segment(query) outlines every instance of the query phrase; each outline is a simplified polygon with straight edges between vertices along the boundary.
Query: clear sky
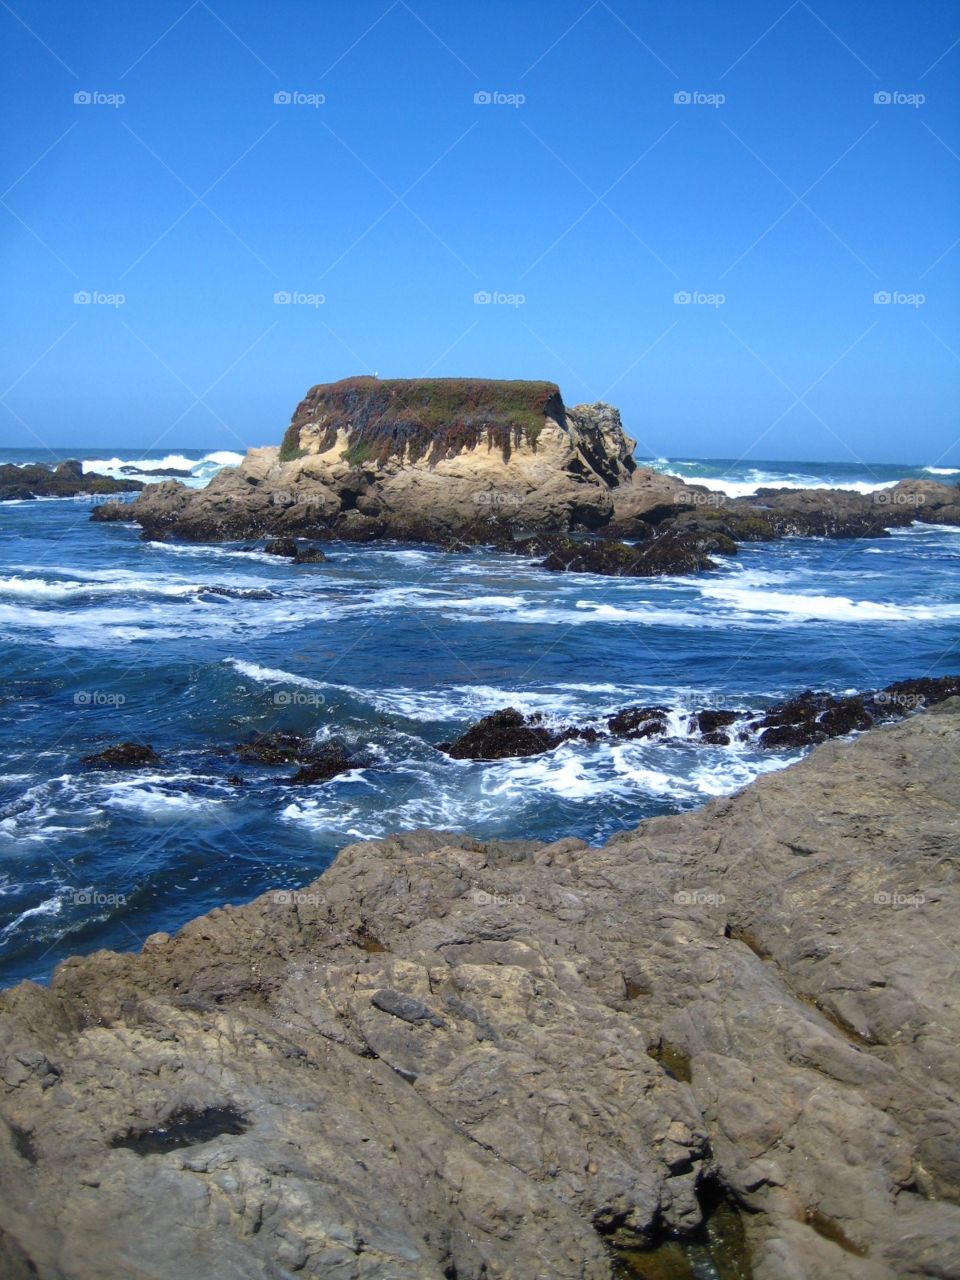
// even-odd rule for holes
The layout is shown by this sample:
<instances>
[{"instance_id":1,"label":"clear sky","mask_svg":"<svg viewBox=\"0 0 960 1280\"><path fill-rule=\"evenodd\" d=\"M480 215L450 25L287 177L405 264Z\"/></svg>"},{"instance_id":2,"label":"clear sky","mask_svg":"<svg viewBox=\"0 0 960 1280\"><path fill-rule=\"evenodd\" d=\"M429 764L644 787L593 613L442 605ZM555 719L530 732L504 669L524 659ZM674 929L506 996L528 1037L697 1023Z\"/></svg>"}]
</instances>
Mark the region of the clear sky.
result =
<instances>
[{"instance_id":1,"label":"clear sky","mask_svg":"<svg viewBox=\"0 0 960 1280\"><path fill-rule=\"evenodd\" d=\"M4 114L2 440L4 446L243 447L277 441L307 386L362 372L554 379L569 403L606 399L618 405L642 455L958 463L960 456L960 111L960 11L952 0L523 0L282 0L153 0L147 4L12 0L1 6Z\"/></svg>"}]
</instances>

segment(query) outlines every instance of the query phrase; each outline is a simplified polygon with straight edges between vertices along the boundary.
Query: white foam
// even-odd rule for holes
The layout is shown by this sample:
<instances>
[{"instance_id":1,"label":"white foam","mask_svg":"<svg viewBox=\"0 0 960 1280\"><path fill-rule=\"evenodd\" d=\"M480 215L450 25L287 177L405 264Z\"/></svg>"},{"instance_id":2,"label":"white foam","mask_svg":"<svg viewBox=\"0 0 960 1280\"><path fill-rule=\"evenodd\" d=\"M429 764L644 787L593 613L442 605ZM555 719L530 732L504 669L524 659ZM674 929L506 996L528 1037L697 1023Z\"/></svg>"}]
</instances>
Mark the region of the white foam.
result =
<instances>
[{"instance_id":1,"label":"white foam","mask_svg":"<svg viewBox=\"0 0 960 1280\"><path fill-rule=\"evenodd\" d=\"M244 460L244 455L233 451L223 450L206 454L201 461L219 466L231 466L240 465Z\"/></svg>"},{"instance_id":2,"label":"white foam","mask_svg":"<svg viewBox=\"0 0 960 1280\"><path fill-rule=\"evenodd\" d=\"M700 586L702 596L749 614L780 614L808 620L822 620L836 622L904 622L941 620L948 617L960 617L960 605L893 604L866 600L857 602L849 597L768 591L717 584Z\"/></svg>"},{"instance_id":3,"label":"white foam","mask_svg":"<svg viewBox=\"0 0 960 1280\"><path fill-rule=\"evenodd\" d=\"M922 469L927 473L940 476L945 476L960 475L960 468L948 468L931 466L927 466Z\"/></svg>"},{"instance_id":4,"label":"white foam","mask_svg":"<svg viewBox=\"0 0 960 1280\"><path fill-rule=\"evenodd\" d=\"M223 466L236 466L244 460L244 455L230 450L218 450L206 454L200 459L192 459L180 454L172 453L162 458L124 458L118 457L83 460L82 466L83 473L106 475L119 480L139 480L147 484L161 482L167 479L178 479L189 487L203 487ZM189 472L185 477L169 477L158 473L172 469ZM134 468L126 472L124 468Z\"/></svg>"},{"instance_id":5,"label":"white foam","mask_svg":"<svg viewBox=\"0 0 960 1280\"><path fill-rule=\"evenodd\" d=\"M304 676L286 672L281 669L270 668L254 663L232 657L228 657L225 662L240 673L251 679L265 683L291 684L304 687L319 689L334 687L324 683Z\"/></svg>"},{"instance_id":6,"label":"white foam","mask_svg":"<svg viewBox=\"0 0 960 1280\"><path fill-rule=\"evenodd\" d=\"M135 782L125 781L112 784L104 801L104 807L127 812L138 812L153 818L178 817L184 813L199 814L225 802L209 797L199 797L192 793L166 789L164 783L151 784L140 778Z\"/></svg>"},{"instance_id":7,"label":"white foam","mask_svg":"<svg viewBox=\"0 0 960 1280\"><path fill-rule=\"evenodd\" d=\"M47 899L36 906L25 910L7 924L0 932L0 939L4 940L28 919L39 916L57 916L62 909L63 901L62 896L58 895Z\"/></svg>"},{"instance_id":8,"label":"white foam","mask_svg":"<svg viewBox=\"0 0 960 1280\"><path fill-rule=\"evenodd\" d=\"M769 488L798 490L821 489L841 490L866 495L892 488L898 482L894 481L872 483L861 481L832 483L828 480L811 477L802 479L796 477L754 473L755 477L743 482L712 477L696 477L682 476L675 472L666 472L684 480L693 485L698 485L714 492L720 492L732 498L755 496L759 488Z\"/></svg>"}]
</instances>

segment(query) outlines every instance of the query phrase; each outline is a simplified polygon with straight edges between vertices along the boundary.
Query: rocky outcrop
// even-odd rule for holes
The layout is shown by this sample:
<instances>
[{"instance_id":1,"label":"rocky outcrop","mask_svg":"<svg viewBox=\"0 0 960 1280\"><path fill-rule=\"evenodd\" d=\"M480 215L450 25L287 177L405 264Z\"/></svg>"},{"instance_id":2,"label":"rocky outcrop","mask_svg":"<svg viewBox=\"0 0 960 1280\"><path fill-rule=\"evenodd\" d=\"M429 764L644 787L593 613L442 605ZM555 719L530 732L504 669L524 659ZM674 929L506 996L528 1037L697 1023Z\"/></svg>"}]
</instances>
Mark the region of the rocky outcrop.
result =
<instances>
[{"instance_id":1,"label":"rocky outcrop","mask_svg":"<svg viewBox=\"0 0 960 1280\"><path fill-rule=\"evenodd\" d=\"M52 468L39 463L22 466L11 464L0 465L0 501L21 500L42 497L68 497L86 495L114 494L144 490L143 482L131 479L119 480L95 473L84 474L81 461L67 460Z\"/></svg>"},{"instance_id":2,"label":"rocky outcrop","mask_svg":"<svg viewBox=\"0 0 960 1280\"><path fill-rule=\"evenodd\" d=\"M172 482L153 486L134 504L133 515L151 539L174 535L199 541L267 536L341 537L360 540L388 537L434 542L492 540L518 528L553 530L602 527L613 513L611 489L634 474L633 443L624 434L617 410L602 404L568 409L553 383L455 379L386 380L354 378L313 388L299 405L281 447L251 450L240 467L224 469L201 491Z\"/></svg>"},{"instance_id":3,"label":"rocky outcrop","mask_svg":"<svg viewBox=\"0 0 960 1280\"><path fill-rule=\"evenodd\" d=\"M60 964L48 989L25 983L0 995L0 1272L11 1280L97 1280L134 1274L147 1280L301 1276L375 1279L598 1280L614 1275L614 1245L655 1276L687 1252L703 1275L752 1275L755 1280L888 1280L960 1276L960 1162L957 1157L960 997L955 974L960 894L949 863L960 832L960 702L953 700L900 724L819 748L805 761L689 815L651 820L595 849L580 841L483 843L452 833L416 833L345 849L327 874L302 891L281 890L149 939L140 955L101 953ZM703 1230L702 1218L720 1203L741 1231ZM708 1262L724 1242L739 1255Z\"/></svg>"}]
</instances>

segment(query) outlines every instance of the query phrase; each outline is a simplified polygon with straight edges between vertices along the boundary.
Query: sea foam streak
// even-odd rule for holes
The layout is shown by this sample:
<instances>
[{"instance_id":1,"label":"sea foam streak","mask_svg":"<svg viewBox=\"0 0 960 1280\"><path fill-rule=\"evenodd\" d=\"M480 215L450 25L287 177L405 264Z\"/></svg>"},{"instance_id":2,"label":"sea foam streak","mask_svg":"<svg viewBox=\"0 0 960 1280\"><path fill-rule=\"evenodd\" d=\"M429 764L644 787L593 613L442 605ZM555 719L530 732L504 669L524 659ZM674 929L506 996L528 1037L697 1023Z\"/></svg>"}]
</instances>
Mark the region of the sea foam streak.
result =
<instances>
[{"instance_id":1,"label":"sea foam streak","mask_svg":"<svg viewBox=\"0 0 960 1280\"><path fill-rule=\"evenodd\" d=\"M723 585L703 585L699 588L704 597L749 613L783 614L805 619L844 622L901 622L934 621L960 617L960 605L926 604L901 605L870 601L855 601L848 597L767 591Z\"/></svg>"}]
</instances>

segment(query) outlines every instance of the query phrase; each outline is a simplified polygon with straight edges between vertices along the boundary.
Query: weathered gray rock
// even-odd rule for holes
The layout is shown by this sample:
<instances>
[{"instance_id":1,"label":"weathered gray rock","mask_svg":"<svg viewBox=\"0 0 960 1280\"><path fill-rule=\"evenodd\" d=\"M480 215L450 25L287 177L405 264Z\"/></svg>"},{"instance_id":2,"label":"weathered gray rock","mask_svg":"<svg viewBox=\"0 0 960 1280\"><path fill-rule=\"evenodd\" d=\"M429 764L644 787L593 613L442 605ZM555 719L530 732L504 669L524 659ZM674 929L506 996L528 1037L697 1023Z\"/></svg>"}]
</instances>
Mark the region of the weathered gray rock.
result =
<instances>
[{"instance_id":1,"label":"weathered gray rock","mask_svg":"<svg viewBox=\"0 0 960 1280\"><path fill-rule=\"evenodd\" d=\"M171 938L155 934L140 955L96 954L59 965L48 990L26 983L0 995L0 1273L15 1280L286 1278L596 1280L613 1274L604 1235L623 1243L696 1227L706 1186L724 1186L741 1203L755 1280L876 1280L960 1276L958 888L951 868L960 831L960 700L955 698L902 723L818 748L802 763L689 815L651 820L596 850L573 838L552 844L477 842L457 834L421 832L348 848L314 885L210 913Z\"/></svg>"}]
</instances>

